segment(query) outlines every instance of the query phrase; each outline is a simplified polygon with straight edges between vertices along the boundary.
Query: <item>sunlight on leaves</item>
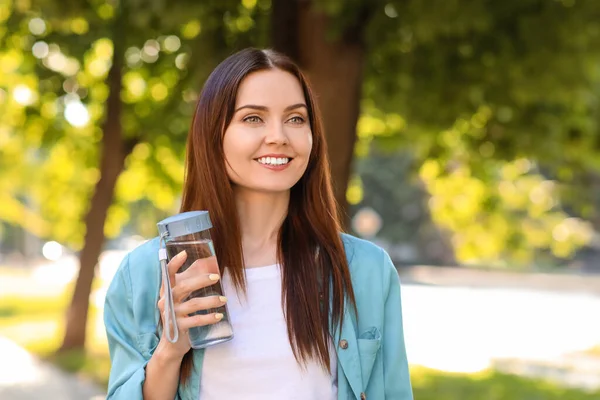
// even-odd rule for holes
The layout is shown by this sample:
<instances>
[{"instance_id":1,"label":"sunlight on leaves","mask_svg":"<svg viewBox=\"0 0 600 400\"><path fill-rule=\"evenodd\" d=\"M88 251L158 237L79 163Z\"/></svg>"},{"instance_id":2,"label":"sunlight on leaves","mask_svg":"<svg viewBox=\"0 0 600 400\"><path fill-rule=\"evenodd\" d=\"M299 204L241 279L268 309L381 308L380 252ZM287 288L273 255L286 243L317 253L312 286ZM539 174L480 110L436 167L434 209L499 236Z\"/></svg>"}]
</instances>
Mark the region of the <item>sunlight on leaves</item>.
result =
<instances>
[{"instance_id":1,"label":"sunlight on leaves","mask_svg":"<svg viewBox=\"0 0 600 400\"><path fill-rule=\"evenodd\" d=\"M469 120L460 118L452 128L441 133L441 142L456 155L445 160L428 158L420 165L419 176L430 194L429 207L433 220L451 233L451 238L458 261L468 264L502 264L523 265L532 261L537 251L549 251L557 258L568 258L578 249L591 241L593 233L591 224L579 218L573 218L562 208L556 182L545 177L537 171L533 162L525 158L520 158L510 161L494 160L464 151L466 138L475 135L472 130L478 131L484 128L489 118L489 112L484 108Z\"/></svg>"},{"instance_id":2,"label":"sunlight on leaves","mask_svg":"<svg viewBox=\"0 0 600 400\"><path fill-rule=\"evenodd\" d=\"M201 25L199 20L192 20L183 25L181 29L181 33L183 37L187 39L191 39L199 35L201 31Z\"/></svg>"}]
</instances>

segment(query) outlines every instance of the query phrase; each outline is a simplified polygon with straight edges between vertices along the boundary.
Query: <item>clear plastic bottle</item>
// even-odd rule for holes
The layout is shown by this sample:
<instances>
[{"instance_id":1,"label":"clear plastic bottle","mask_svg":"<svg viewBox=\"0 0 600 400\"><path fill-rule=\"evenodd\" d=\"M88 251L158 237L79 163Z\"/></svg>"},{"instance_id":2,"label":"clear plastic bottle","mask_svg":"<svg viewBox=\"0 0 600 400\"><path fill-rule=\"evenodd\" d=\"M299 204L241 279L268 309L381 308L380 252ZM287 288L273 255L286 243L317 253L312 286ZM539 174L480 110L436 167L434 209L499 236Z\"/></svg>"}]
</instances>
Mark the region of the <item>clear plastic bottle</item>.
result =
<instances>
[{"instance_id":1,"label":"clear plastic bottle","mask_svg":"<svg viewBox=\"0 0 600 400\"><path fill-rule=\"evenodd\" d=\"M183 272L199 259L214 258L207 263L210 269L206 273L219 273L218 265L210 232L212 225L207 211L192 211L175 215L162 221L157 224L162 244L166 250L166 256L169 261L183 250L187 252L187 259L178 272ZM214 313L218 312L223 314L223 318L217 323L189 329L189 339L192 348L199 349L231 340L233 336L233 331L226 305L211 309L198 311L190 315ZM184 301L197 297L216 296L227 296L223 292L220 280L214 284L192 292ZM171 291L167 291L172 298L166 298L172 308L173 303ZM163 329L170 329L166 325Z\"/></svg>"}]
</instances>

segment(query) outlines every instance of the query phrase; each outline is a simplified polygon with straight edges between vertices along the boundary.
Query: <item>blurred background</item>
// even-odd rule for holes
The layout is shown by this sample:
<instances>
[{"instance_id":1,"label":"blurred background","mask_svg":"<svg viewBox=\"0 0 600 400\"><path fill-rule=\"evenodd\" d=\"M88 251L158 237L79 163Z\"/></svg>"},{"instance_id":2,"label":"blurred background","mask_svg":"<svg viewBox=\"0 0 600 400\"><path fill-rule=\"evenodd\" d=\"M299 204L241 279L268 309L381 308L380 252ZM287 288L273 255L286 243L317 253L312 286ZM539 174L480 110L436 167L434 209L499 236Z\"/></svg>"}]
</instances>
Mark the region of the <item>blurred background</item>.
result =
<instances>
[{"instance_id":1,"label":"blurred background","mask_svg":"<svg viewBox=\"0 0 600 400\"><path fill-rule=\"evenodd\" d=\"M321 0L0 0L0 399L102 399L110 370L102 314L105 290L125 253L156 234L156 222L178 211L182 184L185 140L198 94L209 72L230 53L249 46L274 48L291 56L304 69L317 91L324 118L338 202L345 212L348 231L386 247L402 276L405 336L415 395L417 400L600 399L600 80L600 3L592 0Z\"/></svg>"}]
</instances>

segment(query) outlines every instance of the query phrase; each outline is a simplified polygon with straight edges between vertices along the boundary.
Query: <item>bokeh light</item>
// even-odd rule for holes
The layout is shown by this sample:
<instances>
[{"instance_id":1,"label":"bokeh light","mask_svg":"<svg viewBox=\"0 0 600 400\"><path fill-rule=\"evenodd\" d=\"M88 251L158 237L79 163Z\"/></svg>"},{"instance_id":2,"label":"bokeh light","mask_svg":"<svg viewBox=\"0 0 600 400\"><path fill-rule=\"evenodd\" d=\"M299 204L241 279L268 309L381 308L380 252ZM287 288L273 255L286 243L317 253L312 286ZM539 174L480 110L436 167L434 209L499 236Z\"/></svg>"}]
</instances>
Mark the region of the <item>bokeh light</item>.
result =
<instances>
[{"instance_id":1,"label":"bokeh light","mask_svg":"<svg viewBox=\"0 0 600 400\"><path fill-rule=\"evenodd\" d=\"M45 258L49 260L54 261L59 260L63 253L63 251L62 247L58 242L54 241L48 241L50 242L46 242L42 248L42 253Z\"/></svg>"},{"instance_id":2,"label":"bokeh light","mask_svg":"<svg viewBox=\"0 0 600 400\"><path fill-rule=\"evenodd\" d=\"M47 43L43 41L37 41L32 47L32 52L35 57L41 59L49 55L49 47Z\"/></svg>"},{"instance_id":3,"label":"bokeh light","mask_svg":"<svg viewBox=\"0 0 600 400\"><path fill-rule=\"evenodd\" d=\"M45 33L46 31L46 24L44 20L40 18L34 18L32 19L31 19L28 25L30 32L35 35L41 35Z\"/></svg>"},{"instance_id":4,"label":"bokeh light","mask_svg":"<svg viewBox=\"0 0 600 400\"><path fill-rule=\"evenodd\" d=\"M66 104L64 114L65 118L72 126L77 127L82 127L88 124L90 117L89 113L86 107L79 101L71 101Z\"/></svg>"},{"instance_id":5,"label":"bokeh light","mask_svg":"<svg viewBox=\"0 0 600 400\"><path fill-rule=\"evenodd\" d=\"M13 97L16 102L24 106L32 105L35 101L35 93L27 86L22 84L18 84L13 90Z\"/></svg>"}]
</instances>

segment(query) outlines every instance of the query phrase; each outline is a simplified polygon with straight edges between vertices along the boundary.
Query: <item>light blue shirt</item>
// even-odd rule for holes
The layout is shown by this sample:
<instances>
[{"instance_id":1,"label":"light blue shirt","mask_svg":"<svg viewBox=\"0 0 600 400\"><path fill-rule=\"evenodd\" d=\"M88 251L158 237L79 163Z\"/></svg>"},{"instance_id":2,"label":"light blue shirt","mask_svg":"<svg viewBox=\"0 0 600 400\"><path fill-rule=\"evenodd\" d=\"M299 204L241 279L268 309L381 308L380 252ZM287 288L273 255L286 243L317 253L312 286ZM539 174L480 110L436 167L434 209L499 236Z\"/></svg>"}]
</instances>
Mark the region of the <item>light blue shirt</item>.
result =
<instances>
[{"instance_id":1,"label":"light blue shirt","mask_svg":"<svg viewBox=\"0 0 600 400\"><path fill-rule=\"evenodd\" d=\"M358 310L358 319L354 314L351 307L347 305L341 332L333 325L331 331L335 343L338 362L338 399L405 400L413 400L404 340L399 276L387 253L379 247L369 242L342 234ZM104 317L112 364L108 388L107 400L143 400L142 387L145 377L145 368L159 341L157 329L160 316L157 307L161 277L158 259L158 239L154 238L136 249L125 257L108 290L105 304ZM204 350L194 350L194 371L186 384L179 386L176 398L182 400L198 400L201 382Z\"/></svg>"}]
</instances>

